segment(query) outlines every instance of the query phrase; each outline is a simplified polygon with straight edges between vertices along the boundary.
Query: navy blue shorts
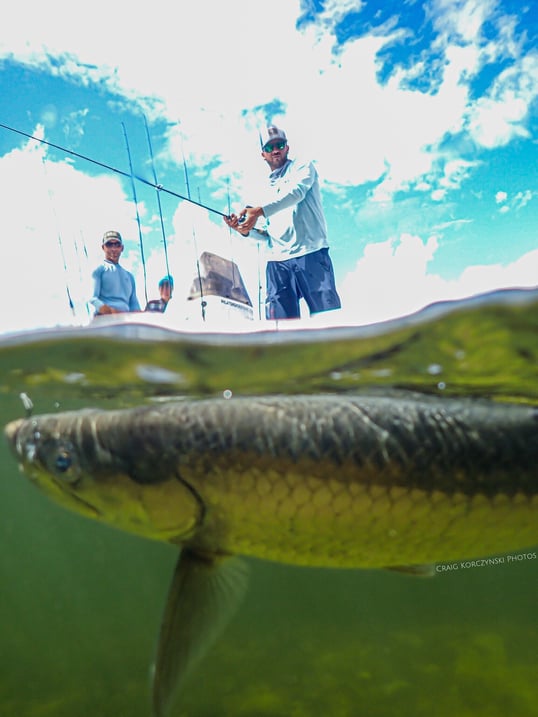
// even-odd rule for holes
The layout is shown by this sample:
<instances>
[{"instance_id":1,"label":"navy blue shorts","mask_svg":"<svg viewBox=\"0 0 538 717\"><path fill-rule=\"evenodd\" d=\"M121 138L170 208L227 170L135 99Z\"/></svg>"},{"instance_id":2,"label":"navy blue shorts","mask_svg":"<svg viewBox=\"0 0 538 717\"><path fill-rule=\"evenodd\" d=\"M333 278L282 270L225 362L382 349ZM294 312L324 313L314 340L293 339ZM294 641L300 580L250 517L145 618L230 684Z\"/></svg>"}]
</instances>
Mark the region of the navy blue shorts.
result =
<instances>
[{"instance_id":1,"label":"navy blue shorts","mask_svg":"<svg viewBox=\"0 0 538 717\"><path fill-rule=\"evenodd\" d=\"M283 261L268 261L266 272L267 285L266 319L291 319L300 317L299 299L304 298L307 304L311 314L341 308L340 299L336 290L333 267L326 247L315 252Z\"/></svg>"}]
</instances>

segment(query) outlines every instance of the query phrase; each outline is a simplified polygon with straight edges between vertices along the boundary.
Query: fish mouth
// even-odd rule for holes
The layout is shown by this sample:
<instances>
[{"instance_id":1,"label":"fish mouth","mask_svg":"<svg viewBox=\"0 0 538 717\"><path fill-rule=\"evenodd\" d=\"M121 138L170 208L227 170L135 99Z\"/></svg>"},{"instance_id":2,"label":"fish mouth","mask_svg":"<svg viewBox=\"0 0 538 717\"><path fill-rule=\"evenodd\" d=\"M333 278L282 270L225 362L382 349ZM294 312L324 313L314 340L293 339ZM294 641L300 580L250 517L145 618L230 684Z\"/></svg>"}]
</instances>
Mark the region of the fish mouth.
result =
<instances>
[{"instance_id":1,"label":"fish mouth","mask_svg":"<svg viewBox=\"0 0 538 717\"><path fill-rule=\"evenodd\" d=\"M19 434L27 419L20 418L10 422L4 427L4 434L7 440L9 446L12 452L19 461L21 468L25 460L31 460L33 456L33 448L35 452L35 446L24 441L20 438Z\"/></svg>"},{"instance_id":2,"label":"fish mouth","mask_svg":"<svg viewBox=\"0 0 538 717\"><path fill-rule=\"evenodd\" d=\"M19 434L20 429L26 424L27 419L20 418L10 422L4 427L4 433L9 445L19 462L20 469L25 470L31 482L38 485L45 492L50 492L52 485L55 497L63 496L63 502L72 502L78 506L79 511L92 518L102 518L102 513L93 505L85 500L74 491L69 490L60 482L51 477L45 481L39 474L36 464L32 466L35 453L35 445L30 441L23 440Z\"/></svg>"},{"instance_id":3,"label":"fish mouth","mask_svg":"<svg viewBox=\"0 0 538 717\"><path fill-rule=\"evenodd\" d=\"M16 438L18 431L25 419L17 419L7 424L4 429L4 433L10 445L14 448L16 448Z\"/></svg>"}]
</instances>

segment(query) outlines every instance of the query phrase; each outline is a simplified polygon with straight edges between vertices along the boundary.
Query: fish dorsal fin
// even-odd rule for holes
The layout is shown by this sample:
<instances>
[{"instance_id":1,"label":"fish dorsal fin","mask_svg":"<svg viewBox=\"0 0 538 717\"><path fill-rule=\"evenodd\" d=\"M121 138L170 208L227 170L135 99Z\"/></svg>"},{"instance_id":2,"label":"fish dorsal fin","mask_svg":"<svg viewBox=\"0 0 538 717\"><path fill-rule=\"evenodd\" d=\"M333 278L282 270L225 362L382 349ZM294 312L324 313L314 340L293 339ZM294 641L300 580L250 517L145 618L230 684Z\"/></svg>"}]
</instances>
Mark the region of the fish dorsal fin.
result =
<instances>
[{"instance_id":1,"label":"fish dorsal fin","mask_svg":"<svg viewBox=\"0 0 538 717\"><path fill-rule=\"evenodd\" d=\"M247 565L238 558L198 554L185 548L179 557L169 591L162 620L153 673L153 708L155 717L164 717L177 696L178 690L186 675L195 663L200 660L232 617L246 590L248 579Z\"/></svg>"}]
</instances>

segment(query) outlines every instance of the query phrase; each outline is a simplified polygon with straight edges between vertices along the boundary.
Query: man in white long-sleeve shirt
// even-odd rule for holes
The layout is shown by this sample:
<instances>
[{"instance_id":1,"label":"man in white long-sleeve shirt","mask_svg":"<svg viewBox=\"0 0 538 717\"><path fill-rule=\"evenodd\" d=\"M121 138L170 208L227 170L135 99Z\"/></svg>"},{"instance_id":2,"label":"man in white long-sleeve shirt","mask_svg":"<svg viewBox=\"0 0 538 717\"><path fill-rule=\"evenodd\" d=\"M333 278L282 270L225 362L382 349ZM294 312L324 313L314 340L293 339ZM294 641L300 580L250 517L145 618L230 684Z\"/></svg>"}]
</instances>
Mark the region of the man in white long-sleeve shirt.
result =
<instances>
[{"instance_id":1,"label":"man in white long-sleeve shirt","mask_svg":"<svg viewBox=\"0 0 538 717\"><path fill-rule=\"evenodd\" d=\"M245 236L266 241L268 249L266 315L267 319L300 318L299 300L304 297L311 314L339 308L341 304L336 289L332 264L328 251L327 229L322 207L317 171L311 162L303 162L288 159L289 148L284 130L270 125L262 142L262 156L270 168L268 197L256 206L247 206L237 215L233 214L224 221ZM260 231L254 226L260 217L265 217L267 227Z\"/></svg>"},{"instance_id":2,"label":"man in white long-sleeve shirt","mask_svg":"<svg viewBox=\"0 0 538 717\"><path fill-rule=\"evenodd\" d=\"M119 265L119 260L124 247L122 238L119 232L112 230L105 232L102 241L102 247L104 254L104 262L95 269L92 275L94 284L93 295L89 303L94 307L96 315L140 311L140 307L137 297L134 275Z\"/></svg>"}]
</instances>

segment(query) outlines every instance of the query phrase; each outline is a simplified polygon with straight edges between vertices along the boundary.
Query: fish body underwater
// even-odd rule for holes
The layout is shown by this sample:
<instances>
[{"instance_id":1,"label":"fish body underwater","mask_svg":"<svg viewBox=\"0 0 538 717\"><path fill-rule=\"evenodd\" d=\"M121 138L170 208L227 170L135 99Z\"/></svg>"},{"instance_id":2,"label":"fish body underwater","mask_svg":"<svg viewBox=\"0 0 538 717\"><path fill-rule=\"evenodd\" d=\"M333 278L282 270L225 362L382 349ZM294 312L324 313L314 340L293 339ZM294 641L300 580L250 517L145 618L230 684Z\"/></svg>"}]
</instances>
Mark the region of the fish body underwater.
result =
<instances>
[{"instance_id":1,"label":"fish body underwater","mask_svg":"<svg viewBox=\"0 0 538 717\"><path fill-rule=\"evenodd\" d=\"M179 545L181 551L165 607L154 671L153 709L156 716L164 715L174 701L184 678L230 618L247 584L244 564L234 556L242 555L300 565L359 568L389 568L421 574L424 565L532 547L538 543L538 408L470 400L367 396L279 396L177 402L115 411L87 410L37 416L13 422L6 427L7 439L25 474L55 501L76 512L148 538Z\"/></svg>"}]
</instances>

